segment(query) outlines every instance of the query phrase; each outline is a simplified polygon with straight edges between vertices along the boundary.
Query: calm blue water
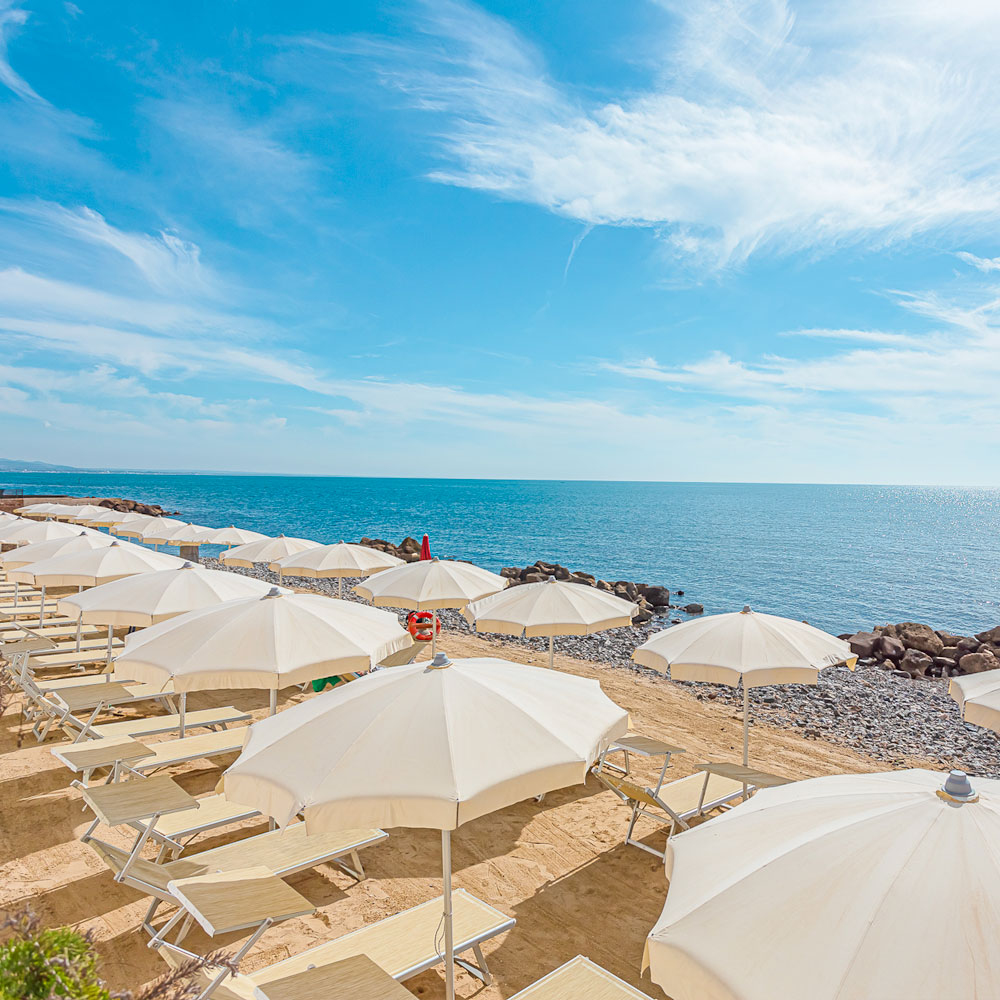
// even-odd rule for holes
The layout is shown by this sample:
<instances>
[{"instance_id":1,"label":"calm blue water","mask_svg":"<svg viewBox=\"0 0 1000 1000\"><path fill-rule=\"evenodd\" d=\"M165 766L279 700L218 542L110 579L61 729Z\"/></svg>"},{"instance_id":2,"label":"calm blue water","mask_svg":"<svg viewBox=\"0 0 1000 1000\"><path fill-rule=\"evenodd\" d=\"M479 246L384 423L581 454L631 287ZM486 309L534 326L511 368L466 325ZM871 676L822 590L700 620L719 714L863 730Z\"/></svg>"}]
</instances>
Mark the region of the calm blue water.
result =
<instances>
[{"instance_id":1,"label":"calm blue water","mask_svg":"<svg viewBox=\"0 0 1000 1000\"><path fill-rule=\"evenodd\" d=\"M837 633L888 621L917 620L961 631L978 631L1000 623L1000 491L906 487L371 479L117 474L24 474L0 476L0 485L78 495L121 496L178 509L186 520L217 527L234 523L271 534L282 532L321 541L354 540L365 535L393 540L430 533L434 555L466 558L490 570L546 559L610 579L632 579L682 589L710 613L738 609L746 602L758 610L801 618Z\"/></svg>"}]
</instances>

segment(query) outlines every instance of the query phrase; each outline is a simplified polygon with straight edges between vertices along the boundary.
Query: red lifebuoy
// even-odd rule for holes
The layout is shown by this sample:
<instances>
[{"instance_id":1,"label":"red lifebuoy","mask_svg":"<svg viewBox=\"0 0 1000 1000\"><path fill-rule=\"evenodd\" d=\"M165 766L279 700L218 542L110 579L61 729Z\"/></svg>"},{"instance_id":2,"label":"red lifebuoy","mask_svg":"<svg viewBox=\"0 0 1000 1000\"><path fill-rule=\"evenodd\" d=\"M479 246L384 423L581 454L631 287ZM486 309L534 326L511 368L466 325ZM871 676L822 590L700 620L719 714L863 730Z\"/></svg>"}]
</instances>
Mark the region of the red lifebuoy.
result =
<instances>
[{"instance_id":1,"label":"red lifebuoy","mask_svg":"<svg viewBox=\"0 0 1000 1000\"><path fill-rule=\"evenodd\" d=\"M407 617L407 629L416 642L431 642L434 636L433 623L436 623L436 631L439 635L441 631L441 620L430 612L411 612Z\"/></svg>"}]
</instances>

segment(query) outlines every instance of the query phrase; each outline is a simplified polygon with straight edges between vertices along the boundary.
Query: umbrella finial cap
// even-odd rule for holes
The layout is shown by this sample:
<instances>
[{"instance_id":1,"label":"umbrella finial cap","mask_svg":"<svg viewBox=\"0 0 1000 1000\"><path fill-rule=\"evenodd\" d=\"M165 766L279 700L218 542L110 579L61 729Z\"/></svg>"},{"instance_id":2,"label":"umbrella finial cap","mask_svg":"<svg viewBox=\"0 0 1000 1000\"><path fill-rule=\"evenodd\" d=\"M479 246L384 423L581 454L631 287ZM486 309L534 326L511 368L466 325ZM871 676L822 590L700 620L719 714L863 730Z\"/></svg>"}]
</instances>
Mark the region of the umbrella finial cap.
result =
<instances>
[{"instance_id":1,"label":"umbrella finial cap","mask_svg":"<svg viewBox=\"0 0 1000 1000\"><path fill-rule=\"evenodd\" d=\"M744 605L744 606L741 612L743 614L747 614L751 613L751 607L748 605Z\"/></svg>"},{"instance_id":2,"label":"umbrella finial cap","mask_svg":"<svg viewBox=\"0 0 1000 1000\"><path fill-rule=\"evenodd\" d=\"M946 799L960 803L977 801L979 796L975 791L966 772L954 768L949 774L939 793Z\"/></svg>"},{"instance_id":3,"label":"umbrella finial cap","mask_svg":"<svg viewBox=\"0 0 1000 1000\"><path fill-rule=\"evenodd\" d=\"M272 586L268 592L262 599L275 598L282 596L282 591L276 586Z\"/></svg>"},{"instance_id":4,"label":"umbrella finial cap","mask_svg":"<svg viewBox=\"0 0 1000 1000\"><path fill-rule=\"evenodd\" d=\"M189 561L185 561L179 569L194 569L195 567L193 563Z\"/></svg>"},{"instance_id":5,"label":"umbrella finial cap","mask_svg":"<svg viewBox=\"0 0 1000 1000\"><path fill-rule=\"evenodd\" d=\"M440 652L435 654L429 665L429 669L443 669L451 666L451 662L445 653Z\"/></svg>"}]
</instances>

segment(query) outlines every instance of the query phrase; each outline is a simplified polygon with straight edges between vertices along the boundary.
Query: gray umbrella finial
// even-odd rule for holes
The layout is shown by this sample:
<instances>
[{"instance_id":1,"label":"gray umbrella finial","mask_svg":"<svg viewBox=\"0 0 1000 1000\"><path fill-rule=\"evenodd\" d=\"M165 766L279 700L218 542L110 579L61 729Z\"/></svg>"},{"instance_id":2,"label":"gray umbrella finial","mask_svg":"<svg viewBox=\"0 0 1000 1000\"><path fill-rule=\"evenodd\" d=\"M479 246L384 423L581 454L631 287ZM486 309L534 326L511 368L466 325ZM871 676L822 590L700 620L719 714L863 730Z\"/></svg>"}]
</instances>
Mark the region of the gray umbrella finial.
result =
<instances>
[{"instance_id":1,"label":"gray umbrella finial","mask_svg":"<svg viewBox=\"0 0 1000 1000\"><path fill-rule=\"evenodd\" d=\"M442 652L437 652L427 667L430 669L443 669L451 666L452 664L446 654Z\"/></svg>"},{"instance_id":2,"label":"gray umbrella finial","mask_svg":"<svg viewBox=\"0 0 1000 1000\"><path fill-rule=\"evenodd\" d=\"M960 804L975 802L980 798L972 786L967 774L963 770L953 769L949 774L944 784L938 793L941 798Z\"/></svg>"}]
</instances>

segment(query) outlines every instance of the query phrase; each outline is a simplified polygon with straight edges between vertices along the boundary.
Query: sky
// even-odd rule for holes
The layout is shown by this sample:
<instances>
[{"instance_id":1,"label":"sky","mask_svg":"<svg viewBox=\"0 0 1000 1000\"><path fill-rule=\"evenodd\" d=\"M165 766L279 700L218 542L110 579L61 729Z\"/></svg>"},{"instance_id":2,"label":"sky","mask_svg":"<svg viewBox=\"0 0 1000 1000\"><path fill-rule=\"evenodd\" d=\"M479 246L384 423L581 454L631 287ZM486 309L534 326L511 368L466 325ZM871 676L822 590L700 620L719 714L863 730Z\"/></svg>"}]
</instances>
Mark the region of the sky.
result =
<instances>
[{"instance_id":1,"label":"sky","mask_svg":"<svg viewBox=\"0 0 1000 1000\"><path fill-rule=\"evenodd\" d=\"M0 0L0 456L88 467L227 470L299 474L1000 485L1000 6L993 0L842 0L836 4L766 0L551 0L241 3Z\"/></svg>"}]
</instances>

